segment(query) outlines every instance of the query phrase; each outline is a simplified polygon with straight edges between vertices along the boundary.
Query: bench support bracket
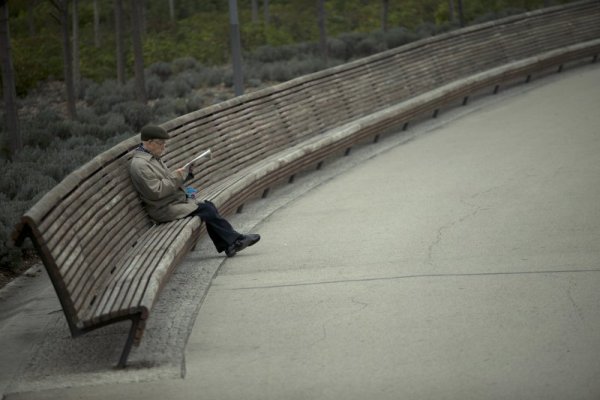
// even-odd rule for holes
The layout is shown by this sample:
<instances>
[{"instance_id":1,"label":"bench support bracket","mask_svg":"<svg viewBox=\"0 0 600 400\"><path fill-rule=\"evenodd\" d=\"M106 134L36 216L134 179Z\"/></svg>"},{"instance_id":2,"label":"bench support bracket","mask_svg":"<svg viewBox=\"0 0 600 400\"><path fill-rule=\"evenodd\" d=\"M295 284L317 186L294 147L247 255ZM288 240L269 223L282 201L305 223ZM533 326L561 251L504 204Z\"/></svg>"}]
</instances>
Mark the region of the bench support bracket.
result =
<instances>
[{"instance_id":1,"label":"bench support bracket","mask_svg":"<svg viewBox=\"0 0 600 400\"><path fill-rule=\"evenodd\" d=\"M122 353L120 357L119 362L117 366L119 368L125 368L129 354L134 343L135 338L138 327L141 319L139 314L132 318L132 322L130 331Z\"/></svg>"}]
</instances>

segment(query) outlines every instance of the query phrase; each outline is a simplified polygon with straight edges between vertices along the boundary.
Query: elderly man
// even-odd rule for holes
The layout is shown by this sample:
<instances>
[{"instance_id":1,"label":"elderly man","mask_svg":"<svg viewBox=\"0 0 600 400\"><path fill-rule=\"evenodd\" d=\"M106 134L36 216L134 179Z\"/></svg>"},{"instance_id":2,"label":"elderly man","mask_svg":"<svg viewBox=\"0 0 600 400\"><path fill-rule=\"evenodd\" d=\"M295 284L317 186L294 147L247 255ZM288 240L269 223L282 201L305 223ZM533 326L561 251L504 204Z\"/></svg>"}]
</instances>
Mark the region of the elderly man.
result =
<instances>
[{"instance_id":1,"label":"elderly man","mask_svg":"<svg viewBox=\"0 0 600 400\"><path fill-rule=\"evenodd\" d=\"M243 235L235 231L229 222L220 215L214 204L209 201L199 202L189 198L183 186L184 181L193 177L190 165L189 169L181 168L171 172L161 159L169 135L163 128L153 125L149 125L142 128L141 133L142 144L135 150L130 165L130 175L134 186L151 218L158 222L165 222L192 216L198 216L206 225L207 231L216 248L219 253L224 251L228 257L232 257L238 252L260 240L260 236L256 234Z\"/></svg>"}]
</instances>

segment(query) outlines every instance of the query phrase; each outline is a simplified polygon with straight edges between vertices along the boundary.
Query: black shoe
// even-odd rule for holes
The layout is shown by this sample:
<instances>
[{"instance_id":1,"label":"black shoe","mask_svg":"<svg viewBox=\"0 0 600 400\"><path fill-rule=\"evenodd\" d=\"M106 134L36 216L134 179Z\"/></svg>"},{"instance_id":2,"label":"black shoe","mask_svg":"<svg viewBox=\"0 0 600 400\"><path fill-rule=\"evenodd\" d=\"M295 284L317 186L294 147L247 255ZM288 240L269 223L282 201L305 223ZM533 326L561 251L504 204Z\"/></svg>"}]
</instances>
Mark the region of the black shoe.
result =
<instances>
[{"instance_id":1,"label":"black shoe","mask_svg":"<svg viewBox=\"0 0 600 400\"><path fill-rule=\"evenodd\" d=\"M235 241L233 244L229 245L225 251L227 257L232 257L236 255L237 251Z\"/></svg>"},{"instance_id":2,"label":"black shoe","mask_svg":"<svg viewBox=\"0 0 600 400\"><path fill-rule=\"evenodd\" d=\"M227 257L232 257L236 255L240 251L244 249L257 243L260 239L260 235L256 234L247 234L236 240L233 244L229 245L225 251Z\"/></svg>"}]
</instances>

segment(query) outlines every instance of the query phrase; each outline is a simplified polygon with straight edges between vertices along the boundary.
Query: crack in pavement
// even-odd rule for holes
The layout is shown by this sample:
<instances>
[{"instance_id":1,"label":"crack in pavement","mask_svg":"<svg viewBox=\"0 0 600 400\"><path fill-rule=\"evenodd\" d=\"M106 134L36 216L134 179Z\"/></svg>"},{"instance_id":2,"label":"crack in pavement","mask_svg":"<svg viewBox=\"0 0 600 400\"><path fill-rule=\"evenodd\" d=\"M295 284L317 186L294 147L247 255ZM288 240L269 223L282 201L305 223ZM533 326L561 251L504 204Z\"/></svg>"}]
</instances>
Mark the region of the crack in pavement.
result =
<instances>
[{"instance_id":1,"label":"crack in pavement","mask_svg":"<svg viewBox=\"0 0 600 400\"><path fill-rule=\"evenodd\" d=\"M548 270L528 271L496 272L453 273L443 274L419 274L394 276L338 280L309 282L285 284L241 287L226 288L222 290L234 291L241 290L249 290L270 289L309 286L350 283L365 282L384 281L406 279L439 278L483 277L500 276L525 275L543 275L562 274L593 273L600 272L600 266L599 268L579 269Z\"/></svg>"}]
</instances>

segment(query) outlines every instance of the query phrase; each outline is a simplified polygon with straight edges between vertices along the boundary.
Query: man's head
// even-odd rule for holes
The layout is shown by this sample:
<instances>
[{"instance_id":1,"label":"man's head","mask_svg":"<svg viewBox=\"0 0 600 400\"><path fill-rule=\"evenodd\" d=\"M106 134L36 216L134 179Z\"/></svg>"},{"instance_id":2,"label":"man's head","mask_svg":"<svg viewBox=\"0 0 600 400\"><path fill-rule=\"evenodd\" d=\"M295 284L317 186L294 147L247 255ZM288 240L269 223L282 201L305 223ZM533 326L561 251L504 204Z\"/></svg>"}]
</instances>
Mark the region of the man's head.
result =
<instances>
[{"instance_id":1,"label":"man's head","mask_svg":"<svg viewBox=\"0 0 600 400\"><path fill-rule=\"evenodd\" d=\"M169 140L169 135L162 127L154 125L145 125L141 130L141 139L143 143L144 148L156 157L160 157L164 152L167 138Z\"/></svg>"}]
</instances>

